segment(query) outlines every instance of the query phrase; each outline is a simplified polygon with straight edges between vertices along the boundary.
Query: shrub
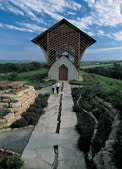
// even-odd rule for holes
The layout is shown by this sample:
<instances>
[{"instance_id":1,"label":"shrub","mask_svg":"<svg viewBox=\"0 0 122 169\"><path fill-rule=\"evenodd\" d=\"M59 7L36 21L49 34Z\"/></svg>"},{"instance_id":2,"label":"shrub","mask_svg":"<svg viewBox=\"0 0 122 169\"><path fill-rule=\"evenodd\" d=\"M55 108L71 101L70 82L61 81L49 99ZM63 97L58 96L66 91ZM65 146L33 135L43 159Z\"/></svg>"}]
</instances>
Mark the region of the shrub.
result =
<instances>
[{"instance_id":1,"label":"shrub","mask_svg":"<svg viewBox=\"0 0 122 169\"><path fill-rule=\"evenodd\" d=\"M12 128L24 127L28 125L36 125L36 123L37 123L40 116L40 114L41 116L44 112L43 108L47 105L47 100L49 96L50 95L44 95L44 96L40 94L39 97L37 97L34 103L35 104L30 105L30 107L26 110L28 111L24 112L23 111L22 118L18 120L11 125Z\"/></svg>"},{"instance_id":2,"label":"shrub","mask_svg":"<svg viewBox=\"0 0 122 169\"><path fill-rule=\"evenodd\" d=\"M81 112L81 110L77 103L74 102L73 111L76 112Z\"/></svg>"},{"instance_id":3,"label":"shrub","mask_svg":"<svg viewBox=\"0 0 122 169\"><path fill-rule=\"evenodd\" d=\"M1 118L8 114L10 112L7 110L0 110L0 118Z\"/></svg>"},{"instance_id":4,"label":"shrub","mask_svg":"<svg viewBox=\"0 0 122 169\"><path fill-rule=\"evenodd\" d=\"M45 96L40 95L37 99L36 97L35 103L37 104L40 104L43 108L47 106L47 97Z\"/></svg>"},{"instance_id":5,"label":"shrub","mask_svg":"<svg viewBox=\"0 0 122 169\"><path fill-rule=\"evenodd\" d=\"M15 128L24 127L28 125L28 121L26 120L22 117L22 118L14 122L11 126L11 128Z\"/></svg>"},{"instance_id":6,"label":"shrub","mask_svg":"<svg viewBox=\"0 0 122 169\"><path fill-rule=\"evenodd\" d=\"M17 80L17 73L13 73L8 76L8 80L15 81Z\"/></svg>"},{"instance_id":7,"label":"shrub","mask_svg":"<svg viewBox=\"0 0 122 169\"><path fill-rule=\"evenodd\" d=\"M84 83L81 81L75 80L71 80L69 81L71 85L82 85Z\"/></svg>"},{"instance_id":8,"label":"shrub","mask_svg":"<svg viewBox=\"0 0 122 169\"><path fill-rule=\"evenodd\" d=\"M40 116L41 115L35 114L35 112L26 112L21 115L25 118L24 119L28 121L28 125L35 125L37 122Z\"/></svg>"},{"instance_id":9,"label":"shrub","mask_svg":"<svg viewBox=\"0 0 122 169\"><path fill-rule=\"evenodd\" d=\"M19 156L13 155L11 156L7 159L6 165L7 163L7 169L20 169L24 163L24 162Z\"/></svg>"}]
</instances>

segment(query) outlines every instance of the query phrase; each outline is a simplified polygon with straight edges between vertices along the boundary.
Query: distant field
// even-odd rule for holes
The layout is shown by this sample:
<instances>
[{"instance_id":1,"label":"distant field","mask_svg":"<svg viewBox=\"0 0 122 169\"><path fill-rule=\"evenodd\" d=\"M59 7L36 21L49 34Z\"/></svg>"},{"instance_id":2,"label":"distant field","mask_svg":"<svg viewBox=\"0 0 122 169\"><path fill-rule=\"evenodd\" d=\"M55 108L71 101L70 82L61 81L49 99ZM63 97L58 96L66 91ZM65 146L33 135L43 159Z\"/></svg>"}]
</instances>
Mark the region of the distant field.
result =
<instances>
[{"instance_id":1,"label":"distant field","mask_svg":"<svg viewBox=\"0 0 122 169\"><path fill-rule=\"evenodd\" d=\"M85 62L81 62L80 66L82 70L83 69L91 68L98 67L105 67L103 66L107 67L105 66L110 66L114 64L115 63L121 64L122 66L122 61L89 61L91 62L87 61L83 61Z\"/></svg>"},{"instance_id":2,"label":"distant field","mask_svg":"<svg viewBox=\"0 0 122 169\"><path fill-rule=\"evenodd\" d=\"M112 64L116 62L117 63L118 63L122 64L122 61L81 61L81 66L94 65L108 64ZM16 64L20 63L18 64L23 63L37 62L40 62L41 64L41 61L37 61L31 60L30 61L24 60L0 60L0 64L11 63L18 63Z\"/></svg>"},{"instance_id":3,"label":"distant field","mask_svg":"<svg viewBox=\"0 0 122 169\"><path fill-rule=\"evenodd\" d=\"M102 82L108 84L109 86L114 88L115 90L115 88L122 91L122 80L115 79L103 76L99 75L95 75L97 74L93 75Z\"/></svg>"},{"instance_id":4,"label":"distant field","mask_svg":"<svg viewBox=\"0 0 122 169\"><path fill-rule=\"evenodd\" d=\"M0 64L12 63L21 64L25 63L29 63L33 62L33 61L19 60L0 60ZM37 62L42 62L40 61L36 61ZM34 62L35 62L35 61L34 61Z\"/></svg>"},{"instance_id":5,"label":"distant field","mask_svg":"<svg viewBox=\"0 0 122 169\"><path fill-rule=\"evenodd\" d=\"M40 85L41 80L47 76L47 69L42 68L42 69L30 71L19 73L14 73L3 75L0 76L0 80L6 80L4 81L8 80L21 81L25 81L25 84L29 84L32 85L37 88L41 86Z\"/></svg>"}]
</instances>

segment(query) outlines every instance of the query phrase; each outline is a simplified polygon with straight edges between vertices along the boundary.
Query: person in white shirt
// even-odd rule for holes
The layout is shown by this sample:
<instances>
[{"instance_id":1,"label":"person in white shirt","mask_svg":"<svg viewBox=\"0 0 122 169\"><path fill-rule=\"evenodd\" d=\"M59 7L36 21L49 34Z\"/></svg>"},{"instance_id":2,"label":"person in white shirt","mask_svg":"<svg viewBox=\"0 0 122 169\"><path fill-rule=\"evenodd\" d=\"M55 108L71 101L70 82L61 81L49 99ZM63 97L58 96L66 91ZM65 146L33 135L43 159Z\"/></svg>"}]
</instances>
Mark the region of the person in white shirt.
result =
<instances>
[{"instance_id":1,"label":"person in white shirt","mask_svg":"<svg viewBox=\"0 0 122 169\"><path fill-rule=\"evenodd\" d=\"M60 82L59 84L58 80L55 85L56 87L57 95L59 92Z\"/></svg>"},{"instance_id":2,"label":"person in white shirt","mask_svg":"<svg viewBox=\"0 0 122 169\"><path fill-rule=\"evenodd\" d=\"M55 83L52 83L52 93L54 94L55 87Z\"/></svg>"}]
</instances>

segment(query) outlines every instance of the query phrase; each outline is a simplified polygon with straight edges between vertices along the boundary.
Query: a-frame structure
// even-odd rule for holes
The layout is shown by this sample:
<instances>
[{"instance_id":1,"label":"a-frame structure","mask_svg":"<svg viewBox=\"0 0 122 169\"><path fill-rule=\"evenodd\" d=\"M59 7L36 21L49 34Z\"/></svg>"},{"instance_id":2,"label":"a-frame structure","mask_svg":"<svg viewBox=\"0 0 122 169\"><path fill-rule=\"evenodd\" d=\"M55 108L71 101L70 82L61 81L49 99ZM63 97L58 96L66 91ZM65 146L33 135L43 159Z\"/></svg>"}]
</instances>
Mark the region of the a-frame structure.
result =
<instances>
[{"instance_id":1,"label":"a-frame structure","mask_svg":"<svg viewBox=\"0 0 122 169\"><path fill-rule=\"evenodd\" d=\"M47 52L47 59L49 72L48 74L49 79L64 80L69 80L78 79L78 73L80 69L80 62L83 54L86 49L91 45L96 42L95 40L88 35L72 24L65 19L60 20L58 23L51 27L49 29L42 33L32 40L32 42L36 43L38 45L44 50ZM57 72L57 75L52 75L56 72L52 72L55 71ZM67 74L66 77L63 77L63 74ZM71 71L75 71L75 73L73 72ZM72 62L72 67L71 65ZM56 69L57 66L57 71ZM68 70L71 69L73 70ZM70 64L69 62L70 60ZM62 70L62 74L61 72Z\"/></svg>"}]
</instances>

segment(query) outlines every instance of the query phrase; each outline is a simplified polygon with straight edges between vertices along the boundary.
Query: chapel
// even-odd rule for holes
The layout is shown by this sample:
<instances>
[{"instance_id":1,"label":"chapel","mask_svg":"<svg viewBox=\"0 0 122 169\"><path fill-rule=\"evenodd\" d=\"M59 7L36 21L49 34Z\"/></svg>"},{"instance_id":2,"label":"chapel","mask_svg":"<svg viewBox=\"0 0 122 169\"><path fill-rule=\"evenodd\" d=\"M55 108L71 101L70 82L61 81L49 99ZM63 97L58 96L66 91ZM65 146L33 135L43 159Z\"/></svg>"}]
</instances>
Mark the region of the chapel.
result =
<instances>
[{"instance_id":1,"label":"chapel","mask_svg":"<svg viewBox=\"0 0 122 169\"><path fill-rule=\"evenodd\" d=\"M75 26L65 19L63 19L33 39L32 40L35 44L39 45L42 50L46 53L46 57L48 66L48 79L53 80L78 80L79 78L80 65L81 59L86 49L94 43L97 41L95 40L87 34Z\"/></svg>"}]
</instances>

